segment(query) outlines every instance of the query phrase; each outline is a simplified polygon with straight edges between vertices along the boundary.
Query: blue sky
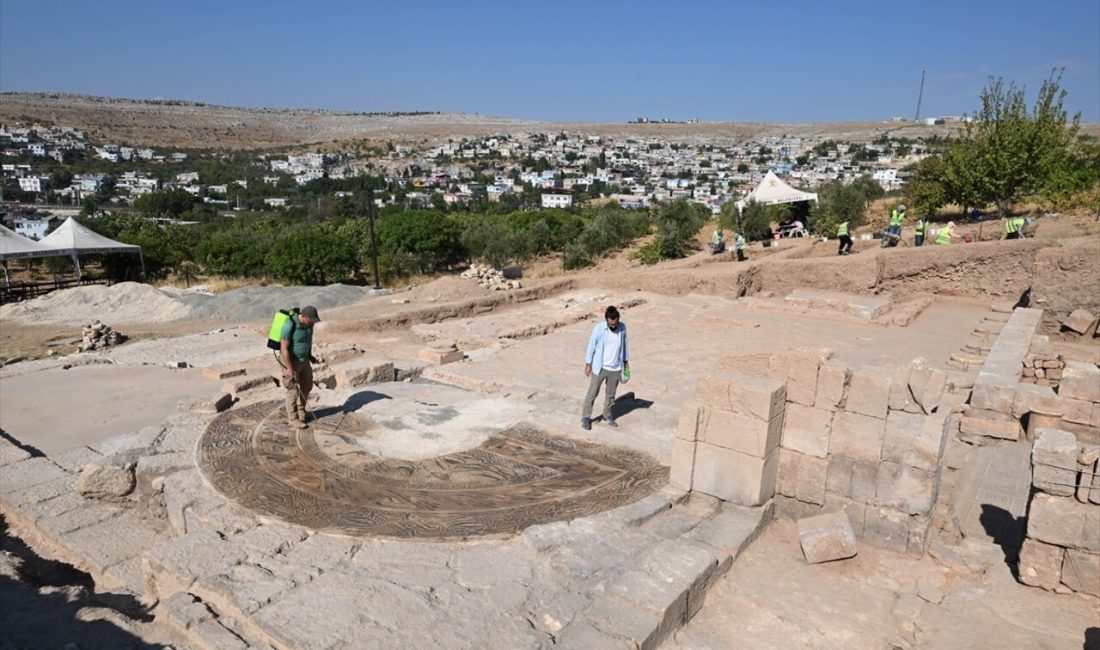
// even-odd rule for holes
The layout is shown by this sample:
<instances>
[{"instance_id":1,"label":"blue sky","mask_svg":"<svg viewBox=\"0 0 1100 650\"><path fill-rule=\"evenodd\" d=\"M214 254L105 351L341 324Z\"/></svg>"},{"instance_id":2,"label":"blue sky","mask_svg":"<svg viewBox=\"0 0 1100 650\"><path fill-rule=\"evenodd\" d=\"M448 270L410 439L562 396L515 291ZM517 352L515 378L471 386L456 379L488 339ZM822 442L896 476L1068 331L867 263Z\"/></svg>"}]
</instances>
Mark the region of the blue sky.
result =
<instances>
[{"instance_id":1,"label":"blue sky","mask_svg":"<svg viewBox=\"0 0 1100 650\"><path fill-rule=\"evenodd\" d=\"M181 99L233 106L322 108L353 111L440 110L559 121L626 121L642 115L655 118L782 122L872 120L914 115L922 68L927 70L922 116L959 114L976 110L979 91L991 74L1027 87L1029 100L1053 67L1066 67L1062 84L1069 92L1067 108L1087 121L1100 121L1100 0L867 2L819 1L758 2L658 2L613 0L346 2L99 0L0 0L0 91L74 92L117 97Z\"/></svg>"}]
</instances>

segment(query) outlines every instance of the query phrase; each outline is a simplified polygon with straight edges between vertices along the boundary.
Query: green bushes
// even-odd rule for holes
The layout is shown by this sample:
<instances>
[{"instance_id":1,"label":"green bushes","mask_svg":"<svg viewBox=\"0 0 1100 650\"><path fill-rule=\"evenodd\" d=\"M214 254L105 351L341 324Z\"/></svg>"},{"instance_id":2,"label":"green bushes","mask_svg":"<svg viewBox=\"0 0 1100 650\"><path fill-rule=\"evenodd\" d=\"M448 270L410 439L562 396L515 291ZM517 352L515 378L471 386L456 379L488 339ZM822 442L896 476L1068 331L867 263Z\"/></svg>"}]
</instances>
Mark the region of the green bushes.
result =
<instances>
[{"instance_id":1,"label":"green bushes","mask_svg":"<svg viewBox=\"0 0 1100 650\"><path fill-rule=\"evenodd\" d=\"M267 269L275 276L297 284L316 285L345 281L358 269L358 262L353 242L340 236L335 228L323 226L297 229L275 242L265 258Z\"/></svg>"}]
</instances>

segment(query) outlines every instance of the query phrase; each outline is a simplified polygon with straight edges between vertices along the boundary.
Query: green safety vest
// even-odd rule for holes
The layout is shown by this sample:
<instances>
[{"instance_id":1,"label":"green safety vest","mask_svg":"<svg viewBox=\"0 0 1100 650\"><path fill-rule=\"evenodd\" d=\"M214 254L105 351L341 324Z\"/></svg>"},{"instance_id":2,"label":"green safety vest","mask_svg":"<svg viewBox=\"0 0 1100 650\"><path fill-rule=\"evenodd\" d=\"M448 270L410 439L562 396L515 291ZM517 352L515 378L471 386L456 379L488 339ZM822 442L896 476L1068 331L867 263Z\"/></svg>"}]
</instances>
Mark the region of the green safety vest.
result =
<instances>
[{"instance_id":1,"label":"green safety vest","mask_svg":"<svg viewBox=\"0 0 1100 650\"><path fill-rule=\"evenodd\" d=\"M915 234L918 236L923 237L925 233L926 223L924 219L919 219L916 225Z\"/></svg>"},{"instance_id":2,"label":"green safety vest","mask_svg":"<svg viewBox=\"0 0 1100 650\"><path fill-rule=\"evenodd\" d=\"M839 237L848 235L849 222L845 222L840 224L837 231L837 236Z\"/></svg>"},{"instance_id":3,"label":"green safety vest","mask_svg":"<svg viewBox=\"0 0 1100 650\"><path fill-rule=\"evenodd\" d=\"M946 245L951 244L951 232L949 228L945 227L940 230L936 240L936 244L942 245Z\"/></svg>"},{"instance_id":4,"label":"green safety vest","mask_svg":"<svg viewBox=\"0 0 1100 650\"><path fill-rule=\"evenodd\" d=\"M1025 224L1025 220L1022 218L1014 218L1005 220L1005 230L1006 234L1010 234L1019 232Z\"/></svg>"},{"instance_id":5,"label":"green safety vest","mask_svg":"<svg viewBox=\"0 0 1100 650\"><path fill-rule=\"evenodd\" d=\"M890 220L890 226L900 226L905 218L905 212L900 213L895 209L892 213Z\"/></svg>"},{"instance_id":6,"label":"green safety vest","mask_svg":"<svg viewBox=\"0 0 1100 650\"><path fill-rule=\"evenodd\" d=\"M742 235L737 235L735 242L735 246L738 251L744 249L746 242Z\"/></svg>"}]
</instances>

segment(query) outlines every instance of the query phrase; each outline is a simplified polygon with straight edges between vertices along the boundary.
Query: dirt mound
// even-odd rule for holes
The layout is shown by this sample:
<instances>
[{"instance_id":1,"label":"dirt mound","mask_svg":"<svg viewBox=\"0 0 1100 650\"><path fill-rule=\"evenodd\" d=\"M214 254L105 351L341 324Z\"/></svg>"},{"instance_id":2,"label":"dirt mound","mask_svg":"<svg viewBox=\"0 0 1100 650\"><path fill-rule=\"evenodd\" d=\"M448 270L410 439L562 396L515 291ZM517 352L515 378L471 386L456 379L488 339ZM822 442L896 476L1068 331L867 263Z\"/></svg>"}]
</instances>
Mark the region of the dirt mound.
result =
<instances>
[{"instance_id":1,"label":"dirt mound","mask_svg":"<svg viewBox=\"0 0 1100 650\"><path fill-rule=\"evenodd\" d=\"M110 286L92 285L56 291L32 300L0 306L0 319L32 324L84 323L97 318L118 322L141 322L160 323L179 319L186 316L191 310L186 304L149 285L131 282L126 282Z\"/></svg>"}]
</instances>

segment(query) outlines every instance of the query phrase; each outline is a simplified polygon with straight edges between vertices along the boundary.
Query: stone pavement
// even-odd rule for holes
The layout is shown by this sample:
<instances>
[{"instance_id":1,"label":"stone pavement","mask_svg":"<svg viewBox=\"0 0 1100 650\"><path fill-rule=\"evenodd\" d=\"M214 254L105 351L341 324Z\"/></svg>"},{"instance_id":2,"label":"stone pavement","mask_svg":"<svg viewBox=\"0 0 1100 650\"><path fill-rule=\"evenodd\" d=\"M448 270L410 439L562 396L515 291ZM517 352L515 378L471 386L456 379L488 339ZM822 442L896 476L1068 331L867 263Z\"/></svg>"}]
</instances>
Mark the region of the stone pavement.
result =
<instances>
[{"instance_id":1,"label":"stone pavement","mask_svg":"<svg viewBox=\"0 0 1100 650\"><path fill-rule=\"evenodd\" d=\"M961 529L967 537L995 541L999 544L1018 547L1023 537L1023 520L1026 516L1031 484L1031 444L1026 442L1004 442L1000 444L970 448L966 464L961 469L951 501Z\"/></svg>"}]
</instances>

